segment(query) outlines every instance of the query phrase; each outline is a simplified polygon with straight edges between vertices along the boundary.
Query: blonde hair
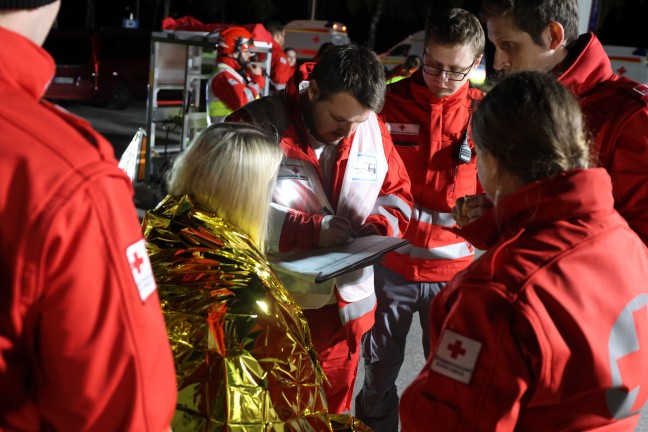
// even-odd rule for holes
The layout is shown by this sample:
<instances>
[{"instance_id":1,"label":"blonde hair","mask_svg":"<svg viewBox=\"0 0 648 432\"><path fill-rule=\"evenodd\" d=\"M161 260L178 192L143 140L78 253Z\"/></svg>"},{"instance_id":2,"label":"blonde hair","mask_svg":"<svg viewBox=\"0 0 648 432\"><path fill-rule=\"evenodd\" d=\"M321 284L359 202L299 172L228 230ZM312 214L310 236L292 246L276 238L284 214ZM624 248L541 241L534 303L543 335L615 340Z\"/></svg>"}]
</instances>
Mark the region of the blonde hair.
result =
<instances>
[{"instance_id":1,"label":"blonde hair","mask_svg":"<svg viewBox=\"0 0 648 432\"><path fill-rule=\"evenodd\" d=\"M256 126L245 123L221 123L211 125L200 134L187 149L176 158L168 178L169 193L173 195L189 195L203 208L226 220L241 229L263 250L265 244L270 205L279 165L283 156L280 146L264 132Z\"/></svg>"}]
</instances>

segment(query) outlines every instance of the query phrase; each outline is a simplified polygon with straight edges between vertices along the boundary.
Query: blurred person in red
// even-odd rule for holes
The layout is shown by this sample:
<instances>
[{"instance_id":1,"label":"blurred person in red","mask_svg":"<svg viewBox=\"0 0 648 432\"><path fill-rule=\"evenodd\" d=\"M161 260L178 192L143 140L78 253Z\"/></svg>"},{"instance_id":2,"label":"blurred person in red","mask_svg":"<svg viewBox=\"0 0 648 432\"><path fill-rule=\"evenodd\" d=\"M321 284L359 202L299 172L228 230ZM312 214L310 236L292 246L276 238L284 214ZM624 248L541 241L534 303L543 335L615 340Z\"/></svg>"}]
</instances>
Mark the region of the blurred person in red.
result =
<instances>
[{"instance_id":1,"label":"blurred person in red","mask_svg":"<svg viewBox=\"0 0 648 432\"><path fill-rule=\"evenodd\" d=\"M469 123L473 111L484 94L471 86L468 78L470 72L481 60L485 44L485 35L478 18L466 10L455 8L438 13L429 24L425 32L423 66L410 77L387 86L385 105L380 115L387 124L396 149L403 160L411 180L414 203L412 217L404 236L411 243L386 256L383 262L375 266L375 284L377 300L376 323L363 339L364 384L355 401L356 415L376 431L398 432L398 395L396 380L405 357L405 342L413 320L417 313L422 329L423 354L429 356L429 311L431 301L454 275L472 263L475 251L468 241L445 229L455 224L452 213L456 198L482 190L477 181L477 162L472 153L474 146L470 137Z\"/></svg>"},{"instance_id":2,"label":"blurred person in red","mask_svg":"<svg viewBox=\"0 0 648 432\"><path fill-rule=\"evenodd\" d=\"M480 182L494 206L479 218L456 231L484 252L471 266L456 275L433 301L430 314L430 355L422 371L402 395L400 409L402 431L456 430L511 431L632 431L638 425L641 409L648 399L648 270L648 252L641 240L613 206L613 186L609 175L604 168L591 168L590 144L577 100L548 73L527 71L508 75L483 98L473 116L472 125Z\"/></svg>"},{"instance_id":3,"label":"blurred person in red","mask_svg":"<svg viewBox=\"0 0 648 432\"><path fill-rule=\"evenodd\" d=\"M283 25L276 21L272 21L265 24L265 27L272 36L273 41L272 46L271 73L270 71L271 86L273 91L283 90L295 69L291 66L286 54L283 49L285 41L285 31Z\"/></svg>"},{"instance_id":4,"label":"blurred person in red","mask_svg":"<svg viewBox=\"0 0 648 432\"><path fill-rule=\"evenodd\" d=\"M57 0L0 0L0 91L3 101L0 111L0 272L3 276L0 303L0 430L45 430L168 431L176 400L173 361L154 280L132 199L134 193L129 179L117 166L112 145L86 122L41 98L55 73L54 60L41 48L62 3Z\"/></svg>"},{"instance_id":5,"label":"blurred person in red","mask_svg":"<svg viewBox=\"0 0 648 432\"><path fill-rule=\"evenodd\" d=\"M494 68L504 74L524 70L535 70L552 74L578 98L586 120L589 133L593 136L595 157L599 165L607 170L612 179L615 207L644 241L648 245L648 156L648 85L616 75L612 69L610 61L599 40L593 33L578 34L578 0L552 0L483 0L481 15L486 24L488 36L495 46ZM481 195L458 201L464 218L474 219L492 204Z\"/></svg>"},{"instance_id":6,"label":"blurred person in red","mask_svg":"<svg viewBox=\"0 0 648 432\"><path fill-rule=\"evenodd\" d=\"M241 27L231 27L220 32L216 47L217 57L216 70L208 82L206 91L208 124L223 122L226 116L247 103L256 99L262 94L265 84L262 68L258 65L250 62L252 55L250 49L254 43L251 33Z\"/></svg>"},{"instance_id":7,"label":"blurred person in red","mask_svg":"<svg viewBox=\"0 0 648 432\"><path fill-rule=\"evenodd\" d=\"M421 58L416 55L409 55L402 64L398 65L391 71L387 74L386 79L386 83L389 84L399 81L405 78L409 77L420 68L421 64Z\"/></svg>"},{"instance_id":8,"label":"blurred person in red","mask_svg":"<svg viewBox=\"0 0 648 432\"><path fill-rule=\"evenodd\" d=\"M280 253L339 245L357 237L375 234L400 238L406 229L411 213L410 181L401 158L395 150L386 126L375 114L382 108L385 89L384 69L375 53L366 48L354 45L332 46L317 63L305 63L300 66L283 93L272 95L249 104L232 114L231 119L259 124L278 136L285 155L274 192L271 217L270 250ZM362 335L373 326L376 302L372 267L366 267L338 277L319 285L302 279L284 280L287 291L303 293L302 307L309 325L318 356L329 382L325 387L330 412L339 413L350 410L359 357L359 347ZM322 290L323 285L327 291L319 297L309 293Z\"/></svg>"}]
</instances>

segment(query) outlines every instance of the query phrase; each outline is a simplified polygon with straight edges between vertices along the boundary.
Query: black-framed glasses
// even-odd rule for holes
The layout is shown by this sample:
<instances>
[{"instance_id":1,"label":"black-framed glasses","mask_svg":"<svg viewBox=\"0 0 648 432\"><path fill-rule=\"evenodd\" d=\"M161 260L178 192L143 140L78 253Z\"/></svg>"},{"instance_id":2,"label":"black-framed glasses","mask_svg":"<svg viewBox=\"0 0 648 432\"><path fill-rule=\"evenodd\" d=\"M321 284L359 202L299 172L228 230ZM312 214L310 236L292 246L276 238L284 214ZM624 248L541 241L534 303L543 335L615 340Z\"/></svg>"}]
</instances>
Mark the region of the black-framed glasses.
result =
<instances>
[{"instance_id":1,"label":"black-framed glasses","mask_svg":"<svg viewBox=\"0 0 648 432\"><path fill-rule=\"evenodd\" d=\"M439 77L444 72L448 80L453 81L462 81L470 72L474 66L474 61L473 64L464 72L455 71L442 69L435 66L423 63L422 68L423 72L427 74L435 77Z\"/></svg>"}]
</instances>

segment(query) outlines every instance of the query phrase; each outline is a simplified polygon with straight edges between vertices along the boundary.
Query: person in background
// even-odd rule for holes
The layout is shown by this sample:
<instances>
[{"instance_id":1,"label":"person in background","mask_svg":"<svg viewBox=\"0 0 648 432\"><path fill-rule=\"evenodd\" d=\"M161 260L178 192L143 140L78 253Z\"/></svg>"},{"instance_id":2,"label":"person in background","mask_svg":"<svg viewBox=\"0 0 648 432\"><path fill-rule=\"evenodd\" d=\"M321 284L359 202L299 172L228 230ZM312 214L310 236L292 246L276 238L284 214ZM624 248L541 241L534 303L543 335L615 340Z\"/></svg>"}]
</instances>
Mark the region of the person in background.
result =
<instances>
[{"instance_id":1,"label":"person in background","mask_svg":"<svg viewBox=\"0 0 648 432\"><path fill-rule=\"evenodd\" d=\"M457 231L485 252L465 271L457 274L431 305L431 354L418 377L403 393L400 409L403 431L425 431L431 424L442 425L441 430L553 431L562 430L635 430L648 395L643 389L648 388L648 303L648 252L640 239L613 207L612 182L604 168L592 168L583 119L576 99L551 76L540 72L520 72L506 77L489 92L475 112L472 123L480 181L493 205L483 216Z\"/></svg>"},{"instance_id":2,"label":"person in background","mask_svg":"<svg viewBox=\"0 0 648 432\"><path fill-rule=\"evenodd\" d=\"M615 207L647 245L648 243L648 153L648 86L617 75L612 70L610 61L601 44L594 34L588 33L578 36L578 5L576 0L532 0L483 0L481 13L487 27L489 38L495 46L494 68L505 73L523 70L535 70L551 73L578 98L586 120L588 131L594 138L594 154L598 164L607 170L612 179ZM483 205L490 206L482 195L458 201L462 211L462 217L469 220L480 216Z\"/></svg>"},{"instance_id":3,"label":"person in background","mask_svg":"<svg viewBox=\"0 0 648 432\"><path fill-rule=\"evenodd\" d=\"M422 330L424 356L429 356L429 312L431 300L457 272L465 268L473 261L474 251L470 244L445 228L454 225L452 211L456 197L481 191L478 181L469 126L471 115L483 93L469 84L469 72L481 61L486 38L478 18L470 12L455 8L438 13L425 30L423 67L411 76L387 87L385 105L380 115L387 124L396 149L403 160L411 179L414 208L408 229L403 236L411 243L387 255L382 263L375 266L375 284L377 300L376 321L373 327L363 338L364 384L355 401L356 415L368 425L378 431L398 431L398 392L395 383L405 356L405 343L414 315L418 312Z\"/></svg>"},{"instance_id":4,"label":"person in background","mask_svg":"<svg viewBox=\"0 0 648 432\"><path fill-rule=\"evenodd\" d=\"M410 181L404 166L392 143L388 130L376 114L383 107L385 83L383 67L375 53L366 48L354 45L332 46L317 63L302 64L286 87L285 94L272 95L249 104L231 115L229 119L252 122L264 126L272 133L278 134L285 156L274 193L270 248L281 253L343 244L354 237L376 234L401 237L407 226L411 212ZM314 345L329 382L325 389L330 411L336 413L350 410L359 356L358 348L362 335L373 326L376 301L372 267L366 267L330 280L323 301L304 302L305 314L312 332ZM292 280L285 285L288 291L307 293L323 288L302 280Z\"/></svg>"},{"instance_id":5,"label":"person in background","mask_svg":"<svg viewBox=\"0 0 648 432\"><path fill-rule=\"evenodd\" d=\"M283 25L276 21L271 21L264 25L273 38L272 48L271 69L270 78L273 91L283 90L287 82L294 71L293 67L289 63L287 56L283 49L285 41L285 31Z\"/></svg>"},{"instance_id":6,"label":"person in background","mask_svg":"<svg viewBox=\"0 0 648 432\"><path fill-rule=\"evenodd\" d=\"M325 42L320 45L320 46L315 56L311 61L312 62L318 62L321 57L322 57L324 53L336 45L331 42Z\"/></svg>"},{"instance_id":7,"label":"person in background","mask_svg":"<svg viewBox=\"0 0 648 432\"><path fill-rule=\"evenodd\" d=\"M252 36L247 30L241 27L230 27L219 34L216 48L217 54L216 70L208 82L206 90L207 104L207 115L209 124L223 122L226 116L240 107L262 95L265 85L265 78L261 67L250 62L252 54L250 50L254 43Z\"/></svg>"},{"instance_id":8,"label":"person in background","mask_svg":"<svg viewBox=\"0 0 648 432\"><path fill-rule=\"evenodd\" d=\"M4 101L0 109L0 273L0 426L0 430L45 430L168 431L176 400L173 363L157 293L133 201L133 188L127 176L117 166L112 145L86 122L41 98L55 73L54 60L41 48L62 4L57 0L0 0L0 92Z\"/></svg>"},{"instance_id":9,"label":"person in background","mask_svg":"<svg viewBox=\"0 0 648 432\"><path fill-rule=\"evenodd\" d=\"M296 70L297 64L297 55L295 49L288 47L284 49L284 50L288 63L292 70L291 77L295 70Z\"/></svg>"},{"instance_id":10,"label":"person in background","mask_svg":"<svg viewBox=\"0 0 648 432\"><path fill-rule=\"evenodd\" d=\"M399 81L404 78L410 77L414 72L420 68L421 64L421 58L416 55L408 55L405 60L404 63L397 66L386 76L386 83L389 84Z\"/></svg>"}]
</instances>

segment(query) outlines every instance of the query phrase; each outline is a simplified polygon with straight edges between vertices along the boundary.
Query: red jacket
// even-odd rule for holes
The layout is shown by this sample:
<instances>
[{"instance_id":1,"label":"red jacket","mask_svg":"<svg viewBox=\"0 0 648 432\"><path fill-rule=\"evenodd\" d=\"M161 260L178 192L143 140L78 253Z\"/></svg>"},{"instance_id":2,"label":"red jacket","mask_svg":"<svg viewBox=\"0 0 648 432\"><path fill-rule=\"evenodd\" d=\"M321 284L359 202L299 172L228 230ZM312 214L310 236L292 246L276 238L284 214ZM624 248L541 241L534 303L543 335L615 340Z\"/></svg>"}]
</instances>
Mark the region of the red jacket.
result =
<instances>
[{"instance_id":1,"label":"red jacket","mask_svg":"<svg viewBox=\"0 0 648 432\"><path fill-rule=\"evenodd\" d=\"M309 133L303 121L299 84L307 80L315 64L307 62L297 70L283 92L255 101L230 116L228 120L248 121L271 127L273 132L278 134L287 159L296 159L314 167L319 175L319 182L323 184L322 175L317 157L310 146ZM393 236L400 236L405 230L409 221L411 203L410 184L408 175L398 154L395 150L386 126L377 118L388 169L380 189L378 196L366 196L376 204L364 223L373 223L382 235ZM319 235L323 213L309 213L295 209L283 209L279 212L284 213L282 226L272 232L270 243L277 243L281 252L319 247ZM368 297L355 301L343 298L338 291L338 305L347 333L350 350L356 352L355 340L371 328L374 316L373 311L376 299L373 293ZM327 194L328 201L337 215L344 177L354 135L337 144L335 160L331 175L331 192Z\"/></svg>"},{"instance_id":2,"label":"red jacket","mask_svg":"<svg viewBox=\"0 0 648 432\"><path fill-rule=\"evenodd\" d=\"M0 430L88 430L161 431L168 428L176 402L175 377L171 352L155 286L132 200L133 192L129 179L117 167L111 145L86 122L40 99L54 73L54 62L47 53L22 36L0 27L0 94L3 102L0 107L0 272L3 281L0 295Z\"/></svg>"},{"instance_id":3,"label":"red jacket","mask_svg":"<svg viewBox=\"0 0 648 432\"><path fill-rule=\"evenodd\" d=\"M273 41L272 46L272 53L270 78L275 90L280 90L284 89L287 83L294 72L294 70L288 63L287 56L279 44Z\"/></svg>"},{"instance_id":4,"label":"red jacket","mask_svg":"<svg viewBox=\"0 0 648 432\"><path fill-rule=\"evenodd\" d=\"M614 74L608 57L598 39L593 34L589 33L580 36L576 44L570 51L570 55L575 57L568 69L559 77L559 81L578 97L592 135L600 163L609 173L612 179L615 207L628 222L631 228L637 232L644 242L648 243L648 86Z\"/></svg>"},{"instance_id":5,"label":"red jacket","mask_svg":"<svg viewBox=\"0 0 648 432\"><path fill-rule=\"evenodd\" d=\"M631 431L637 425L641 408L648 399L648 266L648 250L614 208L609 176L602 168L570 171L526 186L504 199L496 208L462 229L463 235L479 248L488 248L487 252L452 280L433 301L431 308L431 355L421 373L405 391L401 399L400 409L403 432L428 430L431 424L438 431L555 431L572 430Z\"/></svg>"},{"instance_id":6,"label":"red jacket","mask_svg":"<svg viewBox=\"0 0 648 432\"><path fill-rule=\"evenodd\" d=\"M244 77L239 72L241 66L238 61L225 55L218 57L218 62L216 66L216 71L207 84L207 111L212 123L222 121L224 117L247 103L252 101L259 97L262 93L265 85L265 79L263 75L254 75L246 72Z\"/></svg>"},{"instance_id":7,"label":"red jacket","mask_svg":"<svg viewBox=\"0 0 648 432\"><path fill-rule=\"evenodd\" d=\"M460 163L453 155L465 137L471 112L484 95L481 91L466 84L454 94L440 99L431 93L423 81L422 73L419 69L411 78L389 85L385 105L380 115L390 128L392 140L406 167L411 180L414 199L414 210L410 223L404 236L411 244L409 251L403 250L389 254L383 264L402 275L409 280L442 282L450 280L455 273L469 265L473 260L473 247L463 239L442 227L455 225L451 210L457 198L482 191L477 181L476 162L474 156L469 163ZM473 142L469 139L468 144L473 148Z\"/></svg>"}]
</instances>

